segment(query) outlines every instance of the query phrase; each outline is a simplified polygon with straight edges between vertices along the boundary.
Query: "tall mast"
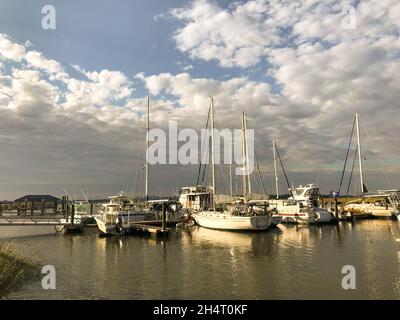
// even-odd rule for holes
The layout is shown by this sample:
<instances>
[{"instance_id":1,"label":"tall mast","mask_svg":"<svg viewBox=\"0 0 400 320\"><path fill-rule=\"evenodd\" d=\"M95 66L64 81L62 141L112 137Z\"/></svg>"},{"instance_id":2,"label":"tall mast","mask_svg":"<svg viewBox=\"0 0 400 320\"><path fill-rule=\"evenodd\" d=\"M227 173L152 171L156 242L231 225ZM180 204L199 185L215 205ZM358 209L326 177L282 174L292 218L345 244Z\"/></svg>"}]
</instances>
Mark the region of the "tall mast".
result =
<instances>
[{"instance_id":1,"label":"tall mast","mask_svg":"<svg viewBox=\"0 0 400 320\"><path fill-rule=\"evenodd\" d=\"M244 112L244 131L245 147L246 165L247 167L249 164L249 153L248 149L247 130L247 116ZM246 169L247 187L248 193L251 194L251 184L249 171L248 173Z\"/></svg>"},{"instance_id":2,"label":"tall mast","mask_svg":"<svg viewBox=\"0 0 400 320\"><path fill-rule=\"evenodd\" d=\"M147 140L147 147L146 154L145 173L145 196L146 200L149 200L149 194L148 190L149 182L149 168L148 159L149 153L148 155L149 149L149 133L150 127L149 108L149 96L147 96Z\"/></svg>"},{"instance_id":3,"label":"tall mast","mask_svg":"<svg viewBox=\"0 0 400 320\"><path fill-rule=\"evenodd\" d=\"M275 180L276 198L277 199L279 199L279 188L277 171L276 154L276 149L275 140L272 141L273 145L273 158L274 164Z\"/></svg>"},{"instance_id":4,"label":"tall mast","mask_svg":"<svg viewBox=\"0 0 400 320\"><path fill-rule=\"evenodd\" d=\"M214 116L215 118L214 109L214 101L212 96L210 96L211 112L211 151L212 171L212 182L213 206L214 204L214 199L216 192L215 169L215 160L214 135L214 131L215 123ZM215 205L214 208L215 210Z\"/></svg>"},{"instance_id":5,"label":"tall mast","mask_svg":"<svg viewBox=\"0 0 400 320\"><path fill-rule=\"evenodd\" d=\"M232 170L233 154L233 148L231 144L230 153L230 158L229 173L229 177L230 191L230 195L233 196L233 187Z\"/></svg>"},{"instance_id":6,"label":"tall mast","mask_svg":"<svg viewBox=\"0 0 400 320\"><path fill-rule=\"evenodd\" d=\"M246 152L246 144L245 133L246 135L245 128L245 115L243 111L242 116L242 148L243 168L243 196L245 205L247 205L247 197L246 199L247 193L247 184L246 173L247 169Z\"/></svg>"},{"instance_id":7,"label":"tall mast","mask_svg":"<svg viewBox=\"0 0 400 320\"><path fill-rule=\"evenodd\" d=\"M362 166L361 147L360 133L359 126L359 116L357 112L355 116L356 118L356 124L357 140L358 152L359 164L359 168L361 193L362 194L364 193L364 189L363 172Z\"/></svg>"}]
</instances>

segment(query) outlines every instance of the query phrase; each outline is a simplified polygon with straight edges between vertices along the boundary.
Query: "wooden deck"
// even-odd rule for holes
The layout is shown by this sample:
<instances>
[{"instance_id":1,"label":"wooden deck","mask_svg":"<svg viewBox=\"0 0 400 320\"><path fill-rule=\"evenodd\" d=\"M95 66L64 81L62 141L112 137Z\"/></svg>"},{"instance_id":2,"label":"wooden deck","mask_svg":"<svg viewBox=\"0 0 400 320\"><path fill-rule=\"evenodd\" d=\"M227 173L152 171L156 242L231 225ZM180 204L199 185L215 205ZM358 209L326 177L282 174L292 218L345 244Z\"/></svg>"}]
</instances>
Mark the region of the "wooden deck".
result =
<instances>
[{"instance_id":1,"label":"wooden deck","mask_svg":"<svg viewBox=\"0 0 400 320\"><path fill-rule=\"evenodd\" d=\"M158 226L146 224L138 223L131 223L129 227L124 230L124 233L129 235L142 234L146 235L146 234L150 235L154 235L158 237L162 237L170 235L169 234L170 229L168 228L163 229L163 228Z\"/></svg>"}]
</instances>

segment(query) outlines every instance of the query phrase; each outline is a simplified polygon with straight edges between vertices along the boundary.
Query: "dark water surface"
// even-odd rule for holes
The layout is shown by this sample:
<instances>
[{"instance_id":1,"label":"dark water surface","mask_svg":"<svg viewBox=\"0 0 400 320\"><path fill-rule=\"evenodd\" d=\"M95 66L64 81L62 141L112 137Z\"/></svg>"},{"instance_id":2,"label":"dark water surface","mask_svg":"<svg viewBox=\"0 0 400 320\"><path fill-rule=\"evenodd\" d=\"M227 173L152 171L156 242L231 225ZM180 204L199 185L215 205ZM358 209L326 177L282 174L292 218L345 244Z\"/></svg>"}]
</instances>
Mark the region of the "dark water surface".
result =
<instances>
[{"instance_id":1,"label":"dark water surface","mask_svg":"<svg viewBox=\"0 0 400 320\"><path fill-rule=\"evenodd\" d=\"M173 231L168 240L156 240L152 238L126 237L98 238L95 233L76 236L53 235L17 238L12 241L21 251L32 257L41 265L53 265L56 269L56 290L43 290L40 280L30 282L9 295L11 299L214 299L400 299L400 223L386 220L365 220L354 223L343 223L339 225L313 226L283 226L266 232L253 234L216 231L194 226L190 231ZM353 265L356 269L356 290L343 290L341 284L343 275L341 271L344 265Z\"/></svg>"}]
</instances>

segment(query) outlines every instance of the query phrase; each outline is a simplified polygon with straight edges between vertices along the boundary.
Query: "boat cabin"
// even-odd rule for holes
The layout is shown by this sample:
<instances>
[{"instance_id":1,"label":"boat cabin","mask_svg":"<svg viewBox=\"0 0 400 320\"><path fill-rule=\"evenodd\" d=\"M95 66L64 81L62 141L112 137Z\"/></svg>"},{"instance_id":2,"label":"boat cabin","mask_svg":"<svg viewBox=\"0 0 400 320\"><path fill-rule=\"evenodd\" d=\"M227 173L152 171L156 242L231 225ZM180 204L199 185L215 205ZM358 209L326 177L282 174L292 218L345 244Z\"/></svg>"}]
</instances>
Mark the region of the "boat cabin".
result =
<instances>
[{"instance_id":1,"label":"boat cabin","mask_svg":"<svg viewBox=\"0 0 400 320\"><path fill-rule=\"evenodd\" d=\"M205 209L209 207L211 203L212 193L207 187L199 185L194 187L183 187L180 192L179 201L183 209L192 210L200 210Z\"/></svg>"}]
</instances>

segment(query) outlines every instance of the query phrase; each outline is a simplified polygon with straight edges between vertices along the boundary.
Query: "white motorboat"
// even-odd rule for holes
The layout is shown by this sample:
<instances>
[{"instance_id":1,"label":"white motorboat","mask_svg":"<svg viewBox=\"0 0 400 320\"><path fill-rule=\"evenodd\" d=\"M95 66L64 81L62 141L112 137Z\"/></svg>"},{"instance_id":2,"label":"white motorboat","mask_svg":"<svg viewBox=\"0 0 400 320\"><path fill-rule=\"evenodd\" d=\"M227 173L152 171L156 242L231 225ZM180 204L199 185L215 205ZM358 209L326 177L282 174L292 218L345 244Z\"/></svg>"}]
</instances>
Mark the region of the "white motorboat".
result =
<instances>
[{"instance_id":1,"label":"white motorboat","mask_svg":"<svg viewBox=\"0 0 400 320\"><path fill-rule=\"evenodd\" d=\"M270 207L273 207L277 210L273 217L281 217L283 223L307 223L311 224L316 223L329 223L335 220L334 214L323 208L319 207L319 189L313 184L309 184L305 186L299 186L292 191L292 196L287 199L268 200Z\"/></svg>"},{"instance_id":2,"label":"white motorboat","mask_svg":"<svg viewBox=\"0 0 400 320\"><path fill-rule=\"evenodd\" d=\"M110 201L107 203L101 205L100 215L96 216L95 219L98 227L101 232L105 234L121 234L121 227L125 226L138 221L143 221L148 219L154 217L151 213L147 212L144 208L141 208L130 196L122 192L118 195L109 197Z\"/></svg>"}]
</instances>

